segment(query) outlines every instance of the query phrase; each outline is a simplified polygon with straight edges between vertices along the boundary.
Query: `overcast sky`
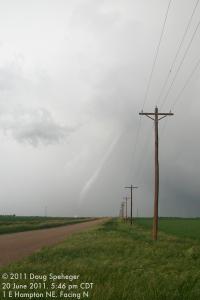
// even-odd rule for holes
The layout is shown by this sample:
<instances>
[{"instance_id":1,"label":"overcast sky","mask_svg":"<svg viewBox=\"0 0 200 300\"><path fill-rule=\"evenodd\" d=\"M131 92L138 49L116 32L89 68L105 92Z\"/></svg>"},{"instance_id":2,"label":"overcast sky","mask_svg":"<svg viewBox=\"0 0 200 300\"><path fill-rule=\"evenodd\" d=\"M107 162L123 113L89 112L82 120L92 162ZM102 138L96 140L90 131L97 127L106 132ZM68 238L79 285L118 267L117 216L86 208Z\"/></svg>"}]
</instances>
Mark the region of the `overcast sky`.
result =
<instances>
[{"instance_id":1,"label":"overcast sky","mask_svg":"<svg viewBox=\"0 0 200 300\"><path fill-rule=\"evenodd\" d=\"M162 112L168 112L171 108L174 116L160 122L160 200L159 213L163 216L200 216L200 191L199 187L200 169L199 149L200 69L197 67L189 83L178 98L177 105L173 106L187 79L200 58L200 26L196 27L200 19L200 3L197 7L174 65L170 73L170 69L191 16L197 0L172 0L162 38L152 78L146 99L145 94L169 1L164 0L35 0L0 0L0 204L0 214L35 215L44 215L46 206L48 216L87 216L118 215L121 201L128 193L123 186L131 184L140 186L134 193L134 215L138 209L139 216L151 216L153 209L154 136L153 121L145 117L139 118L139 110L153 111L156 104L161 105L163 101ZM165 96L177 71L177 76L167 97ZM169 73L169 78L162 94L161 89ZM195 31L190 48L188 46Z\"/></svg>"}]
</instances>

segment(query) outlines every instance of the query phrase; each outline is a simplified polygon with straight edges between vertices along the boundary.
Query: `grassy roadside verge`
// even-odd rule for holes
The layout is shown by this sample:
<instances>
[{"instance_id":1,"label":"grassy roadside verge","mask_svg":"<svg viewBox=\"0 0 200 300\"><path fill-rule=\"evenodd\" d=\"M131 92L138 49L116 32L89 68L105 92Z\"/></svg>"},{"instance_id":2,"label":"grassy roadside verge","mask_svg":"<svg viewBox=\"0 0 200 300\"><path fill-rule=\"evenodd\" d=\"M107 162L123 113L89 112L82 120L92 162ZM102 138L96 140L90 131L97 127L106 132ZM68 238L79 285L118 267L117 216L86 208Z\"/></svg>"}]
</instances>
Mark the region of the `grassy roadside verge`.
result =
<instances>
[{"instance_id":1,"label":"grassy roadside verge","mask_svg":"<svg viewBox=\"0 0 200 300\"><path fill-rule=\"evenodd\" d=\"M94 282L94 287L91 292L91 296L86 299L99 300L168 300L199 300L200 296L200 243L192 240L184 240L180 238L172 237L161 232L159 241L153 242L150 238L149 230L134 225L132 228L118 220L112 220L97 228L71 236L63 243L55 247L46 248L25 260L1 269L2 273L7 272L22 273L47 274L51 273L58 274L62 273L67 274L80 274L80 282ZM51 288L51 281L47 280L46 284L49 289ZM17 283L24 283L24 280L16 280ZM67 299L59 296L57 299ZM57 280L56 283L65 282ZM60 293L57 288L55 293ZM1 293L0 299L4 299ZM36 291L40 292L41 288Z\"/></svg>"},{"instance_id":2,"label":"grassy roadside verge","mask_svg":"<svg viewBox=\"0 0 200 300\"><path fill-rule=\"evenodd\" d=\"M19 232L34 230L45 229L56 227L73 224L90 221L90 220L94 220L94 218L48 218L42 217L44 218L38 217L16 217L9 220L4 220L0 219L0 234L14 233Z\"/></svg>"}]
</instances>

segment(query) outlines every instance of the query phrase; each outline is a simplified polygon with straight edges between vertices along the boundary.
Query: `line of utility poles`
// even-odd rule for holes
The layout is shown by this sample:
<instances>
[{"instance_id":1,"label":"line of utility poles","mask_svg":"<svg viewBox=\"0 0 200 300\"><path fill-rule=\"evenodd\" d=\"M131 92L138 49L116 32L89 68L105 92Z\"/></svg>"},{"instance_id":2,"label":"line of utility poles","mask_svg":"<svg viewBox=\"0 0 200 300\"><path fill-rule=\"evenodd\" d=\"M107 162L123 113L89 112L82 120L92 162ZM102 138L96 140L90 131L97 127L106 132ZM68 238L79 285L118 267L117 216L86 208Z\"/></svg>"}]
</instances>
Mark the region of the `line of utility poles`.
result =
<instances>
[{"instance_id":1,"label":"line of utility poles","mask_svg":"<svg viewBox=\"0 0 200 300\"><path fill-rule=\"evenodd\" d=\"M159 121L165 117L174 115L171 111L168 113L163 113L158 111L158 107L155 107L155 111L151 113L141 111L138 115L143 115L149 118L154 121L155 133L155 170L154 181L155 179L154 188L154 211L153 226L153 230L152 234L153 240L157 240L158 234L158 213L159 193L159 135L158 130L159 126ZM133 190L139 187L135 186L131 185L132 186L128 186L124 187L131 190L131 198L130 196L131 202L131 226L133 222ZM127 203L128 197L125 197L126 201L126 221L127 219ZM124 210L123 213L124 215Z\"/></svg>"},{"instance_id":2,"label":"line of utility poles","mask_svg":"<svg viewBox=\"0 0 200 300\"><path fill-rule=\"evenodd\" d=\"M133 222L133 190L137 188L138 188L138 186L134 186L131 184L132 185L124 188L132 190L131 191L131 226Z\"/></svg>"},{"instance_id":3,"label":"line of utility poles","mask_svg":"<svg viewBox=\"0 0 200 300\"><path fill-rule=\"evenodd\" d=\"M124 201L125 199L126 213L126 223L128 220L128 199L130 199L130 198L126 196L127 197L123 197Z\"/></svg>"},{"instance_id":4,"label":"line of utility poles","mask_svg":"<svg viewBox=\"0 0 200 300\"><path fill-rule=\"evenodd\" d=\"M122 202L121 205L120 213L121 212L120 214L122 219L125 220L124 208L125 204L126 203Z\"/></svg>"}]
</instances>

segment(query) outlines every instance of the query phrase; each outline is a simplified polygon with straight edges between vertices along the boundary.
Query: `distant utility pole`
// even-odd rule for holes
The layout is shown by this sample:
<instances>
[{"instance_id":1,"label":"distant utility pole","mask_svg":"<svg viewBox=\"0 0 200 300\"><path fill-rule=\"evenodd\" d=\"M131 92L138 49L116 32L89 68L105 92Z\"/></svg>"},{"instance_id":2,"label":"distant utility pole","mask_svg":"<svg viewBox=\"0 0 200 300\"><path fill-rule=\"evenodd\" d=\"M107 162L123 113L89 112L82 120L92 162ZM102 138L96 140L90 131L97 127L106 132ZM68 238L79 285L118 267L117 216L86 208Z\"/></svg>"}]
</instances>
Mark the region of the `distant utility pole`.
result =
<instances>
[{"instance_id":1,"label":"distant utility pole","mask_svg":"<svg viewBox=\"0 0 200 300\"><path fill-rule=\"evenodd\" d=\"M124 220L125 219L124 208L125 203L123 202L121 203L122 213L122 219Z\"/></svg>"},{"instance_id":2,"label":"distant utility pole","mask_svg":"<svg viewBox=\"0 0 200 300\"><path fill-rule=\"evenodd\" d=\"M158 208L159 190L159 159L158 148L159 144L158 131L158 124L160 120L168 116L172 116L174 114L170 112L168 113L162 113L158 112L158 107L155 107L155 112L153 113L144 113L143 111L138 115L144 115L153 120L154 121L155 129L155 184L154 203L154 211L153 230L153 240L157 240L158 224Z\"/></svg>"},{"instance_id":3,"label":"distant utility pole","mask_svg":"<svg viewBox=\"0 0 200 300\"><path fill-rule=\"evenodd\" d=\"M123 197L124 200L125 198L126 210L126 223L128 219L127 207L129 207L127 205L128 199L131 199L128 197Z\"/></svg>"},{"instance_id":4,"label":"distant utility pole","mask_svg":"<svg viewBox=\"0 0 200 300\"><path fill-rule=\"evenodd\" d=\"M139 188L137 187L139 186L135 186L131 185L132 186L124 187L130 189L131 191L131 224L132 226L133 218L133 204L132 199L133 201L132 197L133 199L133 189Z\"/></svg>"}]
</instances>

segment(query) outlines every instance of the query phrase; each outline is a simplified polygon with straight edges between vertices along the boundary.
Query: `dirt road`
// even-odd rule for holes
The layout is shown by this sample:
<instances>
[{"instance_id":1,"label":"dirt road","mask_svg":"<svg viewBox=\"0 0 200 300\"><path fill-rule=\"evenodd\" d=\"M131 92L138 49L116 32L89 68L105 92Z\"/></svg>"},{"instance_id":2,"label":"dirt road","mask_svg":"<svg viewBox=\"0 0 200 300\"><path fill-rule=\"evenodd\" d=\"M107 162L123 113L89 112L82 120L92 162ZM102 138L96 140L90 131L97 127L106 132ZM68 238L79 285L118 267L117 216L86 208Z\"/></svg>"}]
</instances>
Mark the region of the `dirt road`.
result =
<instances>
[{"instance_id":1,"label":"dirt road","mask_svg":"<svg viewBox=\"0 0 200 300\"><path fill-rule=\"evenodd\" d=\"M98 219L92 221L59 227L55 228L38 230L25 232L22 232L11 234L0 235L0 266L5 265L29 255L45 246L54 245L64 240L73 233L78 232L96 225L104 222L107 219Z\"/></svg>"}]
</instances>

